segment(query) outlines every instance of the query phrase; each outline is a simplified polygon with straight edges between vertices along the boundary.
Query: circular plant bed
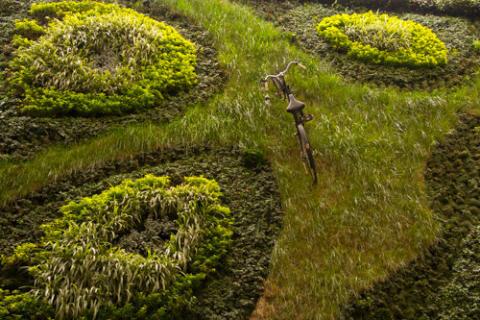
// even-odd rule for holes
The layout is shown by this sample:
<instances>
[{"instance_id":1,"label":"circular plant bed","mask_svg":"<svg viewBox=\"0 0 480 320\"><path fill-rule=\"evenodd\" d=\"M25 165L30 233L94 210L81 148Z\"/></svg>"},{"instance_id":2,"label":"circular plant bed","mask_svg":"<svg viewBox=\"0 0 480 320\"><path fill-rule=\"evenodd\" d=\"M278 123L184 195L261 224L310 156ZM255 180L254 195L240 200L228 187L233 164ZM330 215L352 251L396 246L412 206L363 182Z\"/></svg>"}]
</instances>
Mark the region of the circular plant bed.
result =
<instances>
[{"instance_id":1,"label":"circular plant bed","mask_svg":"<svg viewBox=\"0 0 480 320\"><path fill-rule=\"evenodd\" d=\"M0 102L0 158L20 158L30 156L48 144L58 142L71 143L113 127L138 122L164 122L179 116L187 106L205 100L218 90L226 77L216 61L216 53L207 33L183 17L170 13L164 5L147 2L135 7L139 12L117 5L88 1L74 2L57 2L26 4L19 5L18 10L1 18L9 30L0 44L4 58L0 66L4 79L3 90L8 90Z\"/></svg>"},{"instance_id":2,"label":"circular plant bed","mask_svg":"<svg viewBox=\"0 0 480 320\"><path fill-rule=\"evenodd\" d=\"M263 280L268 272L270 253L281 222L279 197L271 171L261 156L224 149L179 149L145 154L128 161L113 163L69 177L2 209L0 245L2 260L0 283L0 311L5 319L18 315L25 317L56 314L71 317L80 314L92 316L97 309L97 318L122 319L200 319L248 319L263 289ZM67 303L71 301L81 301L80 306ZM28 271L24 269L25 264L31 266Z\"/></svg>"},{"instance_id":3,"label":"circular plant bed","mask_svg":"<svg viewBox=\"0 0 480 320\"><path fill-rule=\"evenodd\" d=\"M321 5L306 5L298 7L279 18L279 24L287 31L306 49L329 61L338 72L347 79L356 81L369 82L382 86L392 85L403 88L414 89L428 89L458 85L469 79L478 69L480 61L480 53L474 49L474 41L479 37L480 32L476 25L464 19L459 18L412 14L402 14L399 18L371 13L357 14L348 9L336 8L328 8Z\"/></svg>"},{"instance_id":4,"label":"circular plant bed","mask_svg":"<svg viewBox=\"0 0 480 320\"><path fill-rule=\"evenodd\" d=\"M110 318L161 318L179 309L192 298L189 294L217 265L229 246L232 234L230 212L228 208L221 206L219 199L221 194L219 185L215 181L199 177L185 177L181 185L172 186L169 177L149 175L134 181L127 179L97 195L72 202L60 208L63 216L39 227L45 232L39 243L25 243L16 247L14 254L3 258L3 270L26 268L34 281L33 289L29 293L6 295L3 300L16 299L15 306L6 304L6 310L28 309L33 297L35 302L46 305L43 309L53 308L55 316L61 318L76 318L83 317L105 319ZM29 313L20 315L28 318Z\"/></svg>"},{"instance_id":5,"label":"circular plant bed","mask_svg":"<svg viewBox=\"0 0 480 320\"><path fill-rule=\"evenodd\" d=\"M32 4L29 13L33 18L15 21L17 34L12 41L15 49L7 71L7 81L21 98L19 109L28 114L51 115L74 115L95 116L109 114L122 114L151 107L163 100L165 94L185 91L196 83L196 47L180 35L174 28L127 8L116 5L90 1L79 2L53 2Z\"/></svg>"},{"instance_id":6,"label":"circular plant bed","mask_svg":"<svg viewBox=\"0 0 480 320\"><path fill-rule=\"evenodd\" d=\"M418 23L412 21L399 19L398 17L375 13L369 11L361 14L339 14L322 19L317 26L317 31L319 35L336 49L345 51L347 55L367 63L403 67L434 67L447 64L448 60L446 46L431 30Z\"/></svg>"},{"instance_id":7,"label":"circular plant bed","mask_svg":"<svg viewBox=\"0 0 480 320\"><path fill-rule=\"evenodd\" d=\"M443 227L437 243L426 251L422 256L394 274L383 282L377 284L372 288L362 293L345 308L343 319L474 319L479 314L480 290L478 269L480 265L480 247L479 243L480 221L480 153L478 147L480 143L480 118L464 114L457 129L442 142L434 151L427 167L426 176L428 191L432 200L432 207Z\"/></svg>"}]
</instances>

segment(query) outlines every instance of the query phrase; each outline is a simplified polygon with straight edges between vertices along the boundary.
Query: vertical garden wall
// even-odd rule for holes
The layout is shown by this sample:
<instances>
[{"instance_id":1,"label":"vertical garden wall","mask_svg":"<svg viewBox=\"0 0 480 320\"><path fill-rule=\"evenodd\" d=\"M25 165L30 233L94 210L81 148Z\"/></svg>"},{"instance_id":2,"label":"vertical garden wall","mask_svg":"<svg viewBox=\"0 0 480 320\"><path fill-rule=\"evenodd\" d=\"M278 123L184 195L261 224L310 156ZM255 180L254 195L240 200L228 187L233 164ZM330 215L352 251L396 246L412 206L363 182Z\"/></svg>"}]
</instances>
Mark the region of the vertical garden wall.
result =
<instances>
[{"instance_id":1,"label":"vertical garden wall","mask_svg":"<svg viewBox=\"0 0 480 320\"><path fill-rule=\"evenodd\" d=\"M478 135L480 36L475 1L421 1L228 1L215 0L89 1L33 1L1 0L0 24L8 31L1 35L0 143L0 318L14 318L245 319L468 319L476 316L477 292ZM257 81L265 74L277 71L296 58L306 66L287 75L293 90L316 118L306 126L318 166L319 184L312 188L302 166L291 118L284 110L286 101L274 99L267 108Z\"/></svg>"}]
</instances>

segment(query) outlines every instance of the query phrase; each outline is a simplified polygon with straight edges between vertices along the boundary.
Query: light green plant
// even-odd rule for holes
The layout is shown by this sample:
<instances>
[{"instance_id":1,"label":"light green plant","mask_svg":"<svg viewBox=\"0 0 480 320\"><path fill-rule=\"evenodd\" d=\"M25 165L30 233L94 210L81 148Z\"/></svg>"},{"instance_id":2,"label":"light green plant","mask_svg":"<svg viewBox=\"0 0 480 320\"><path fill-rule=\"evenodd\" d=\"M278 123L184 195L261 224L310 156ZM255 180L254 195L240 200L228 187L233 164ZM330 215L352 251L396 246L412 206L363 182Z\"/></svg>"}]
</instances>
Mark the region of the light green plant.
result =
<instances>
[{"instance_id":1,"label":"light green plant","mask_svg":"<svg viewBox=\"0 0 480 320\"><path fill-rule=\"evenodd\" d=\"M473 42L473 46L475 50L480 51L480 40L474 40Z\"/></svg>"},{"instance_id":2,"label":"light green plant","mask_svg":"<svg viewBox=\"0 0 480 320\"><path fill-rule=\"evenodd\" d=\"M359 14L340 14L325 18L317 25L317 30L320 36L330 43L336 48L346 50L348 55L367 62L398 66L421 67L429 67L446 64L448 62L446 46L431 30L413 21L403 20L397 17L370 12Z\"/></svg>"},{"instance_id":3,"label":"light green plant","mask_svg":"<svg viewBox=\"0 0 480 320\"><path fill-rule=\"evenodd\" d=\"M9 291L9 290L0 289L0 319L5 320L15 320L32 318L36 315L49 315L53 314L52 308L47 304L41 302L29 293L22 292L18 290ZM44 317L44 319L53 319L49 317ZM26 316L28 315L32 315L32 317Z\"/></svg>"},{"instance_id":4,"label":"light green plant","mask_svg":"<svg viewBox=\"0 0 480 320\"><path fill-rule=\"evenodd\" d=\"M8 80L11 85L23 99L21 110L38 114L78 114L83 115L120 114L153 106L168 95L190 88L197 83L196 68L196 50L194 45L182 37L174 28L129 9L112 4L106 4L89 1L59 2L33 4L29 13L37 20L19 20L16 25L19 34L35 41L21 41L17 36L15 43L18 47L9 65L11 71Z\"/></svg>"},{"instance_id":5,"label":"light green plant","mask_svg":"<svg viewBox=\"0 0 480 320\"><path fill-rule=\"evenodd\" d=\"M26 38L30 39L39 37L45 33L45 28L38 24L36 20L28 19L24 19L22 20L17 20L15 23L15 28L18 34Z\"/></svg>"},{"instance_id":6,"label":"light green plant","mask_svg":"<svg viewBox=\"0 0 480 320\"><path fill-rule=\"evenodd\" d=\"M230 226L231 221L229 209L220 205L220 187L215 181L199 177L186 177L181 185L171 186L169 178L149 175L135 181L127 180L97 195L67 204L61 208L62 217L42 226L45 234L39 245L26 244L19 246L13 255L3 261L8 265L29 265L29 271L36 281L32 294L41 301L56 308L56 318L67 319L85 316L111 319L111 311L130 303L137 304L141 296L157 294L150 313L164 312L179 307L178 302L190 299L184 296L191 293L193 283L200 281L213 271L215 266L228 247L232 233ZM129 252L112 244L120 235L143 223L147 216L158 218L174 218L177 230L162 247L145 248L147 256Z\"/></svg>"}]
</instances>

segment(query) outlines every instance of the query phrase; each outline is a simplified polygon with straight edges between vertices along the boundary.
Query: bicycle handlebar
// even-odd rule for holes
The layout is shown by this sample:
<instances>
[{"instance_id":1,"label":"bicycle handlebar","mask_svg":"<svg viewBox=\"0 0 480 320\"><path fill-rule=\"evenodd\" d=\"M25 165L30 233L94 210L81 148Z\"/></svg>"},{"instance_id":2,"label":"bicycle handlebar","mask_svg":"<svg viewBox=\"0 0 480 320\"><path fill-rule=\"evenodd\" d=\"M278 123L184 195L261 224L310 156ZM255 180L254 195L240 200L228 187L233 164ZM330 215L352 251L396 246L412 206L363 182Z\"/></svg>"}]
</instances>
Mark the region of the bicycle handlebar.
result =
<instances>
[{"instance_id":1,"label":"bicycle handlebar","mask_svg":"<svg viewBox=\"0 0 480 320\"><path fill-rule=\"evenodd\" d=\"M261 81L264 85L264 90L268 92L268 83L270 79L275 85L278 90L278 92L281 96L283 94L285 98L288 98L290 91L289 87L286 82L285 80L285 76L292 66L296 65L305 70L306 70L306 67L296 60L289 62L287 66L284 70L279 73L275 75L268 75L264 77Z\"/></svg>"},{"instance_id":2,"label":"bicycle handlebar","mask_svg":"<svg viewBox=\"0 0 480 320\"><path fill-rule=\"evenodd\" d=\"M262 82L266 82L271 79L274 78L283 78L293 65L297 65L301 68L305 70L306 70L306 67L298 61L296 60L293 61L289 62L287 66L284 70L279 73L275 75L269 75L265 76L262 80Z\"/></svg>"}]
</instances>

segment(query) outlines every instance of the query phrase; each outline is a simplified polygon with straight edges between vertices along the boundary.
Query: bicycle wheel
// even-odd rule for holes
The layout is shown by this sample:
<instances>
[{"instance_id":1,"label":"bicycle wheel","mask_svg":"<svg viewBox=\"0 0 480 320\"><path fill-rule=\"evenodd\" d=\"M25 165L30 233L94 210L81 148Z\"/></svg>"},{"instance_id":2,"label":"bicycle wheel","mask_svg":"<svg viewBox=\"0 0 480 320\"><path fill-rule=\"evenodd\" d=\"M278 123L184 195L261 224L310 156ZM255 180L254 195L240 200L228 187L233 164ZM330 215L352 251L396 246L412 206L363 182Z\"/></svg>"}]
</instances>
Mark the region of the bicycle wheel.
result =
<instances>
[{"instance_id":1,"label":"bicycle wheel","mask_svg":"<svg viewBox=\"0 0 480 320\"><path fill-rule=\"evenodd\" d=\"M313 154L312 149L307 136L305 129L302 124L298 124L297 129L302 152L302 156L308 171L312 178L313 184L317 184L317 178L316 163Z\"/></svg>"}]
</instances>

